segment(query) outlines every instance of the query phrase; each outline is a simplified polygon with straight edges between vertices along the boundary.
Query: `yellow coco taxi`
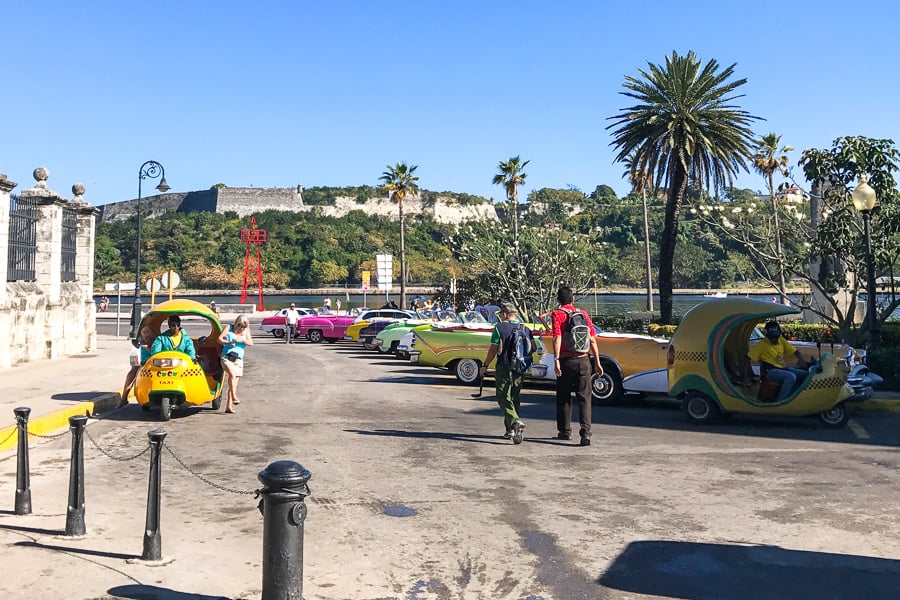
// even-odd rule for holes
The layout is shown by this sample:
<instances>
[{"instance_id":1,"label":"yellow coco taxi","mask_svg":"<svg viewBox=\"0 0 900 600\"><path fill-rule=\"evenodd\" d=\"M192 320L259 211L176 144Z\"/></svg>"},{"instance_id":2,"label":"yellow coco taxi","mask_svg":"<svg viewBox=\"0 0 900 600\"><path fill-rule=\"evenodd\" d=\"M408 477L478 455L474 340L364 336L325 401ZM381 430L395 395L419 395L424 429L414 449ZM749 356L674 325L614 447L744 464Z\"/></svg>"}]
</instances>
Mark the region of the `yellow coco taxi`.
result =
<instances>
[{"instance_id":1,"label":"yellow coco taxi","mask_svg":"<svg viewBox=\"0 0 900 600\"><path fill-rule=\"evenodd\" d=\"M215 313L203 304L187 299L176 299L159 304L147 313L142 320L140 330L149 327L157 337L168 329L167 322L170 317L177 316L182 320L182 334L190 336L196 352L196 359L179 350L165 350L152 355L144 362L138 373L135 386L135 397L144 411L149 410L151 406L159 406L162 420L169 420L174 409L183 404L196 406L211 402L215 411L221 406L222 374L221 359L222 347L218 340L222 327Z\"/></svg>"},{"instance_id":2,"label":"yellow coco taxi","mask_svg":"<svg viewBox=\"0 0 900 600\"><path fill-rule=\"evenodd\" d=\"M845 401L853 392L847 381L849 367L846 361L826 352L809 367L807 377L798 379L796 387L784 401L778 401L777 387L771 382L761 381L751 375L747 354L753 329L762 322L786 315L799 313L798 309L780 304L744 298L712 299L697 305L685 314L672 338L667 355L669 394L681 399L681 407L688 420L695 423L711 423L724 413L736 413L817 416L827 427L842 427L848 422L848 413Z\"/></svg>"}]
</instances>

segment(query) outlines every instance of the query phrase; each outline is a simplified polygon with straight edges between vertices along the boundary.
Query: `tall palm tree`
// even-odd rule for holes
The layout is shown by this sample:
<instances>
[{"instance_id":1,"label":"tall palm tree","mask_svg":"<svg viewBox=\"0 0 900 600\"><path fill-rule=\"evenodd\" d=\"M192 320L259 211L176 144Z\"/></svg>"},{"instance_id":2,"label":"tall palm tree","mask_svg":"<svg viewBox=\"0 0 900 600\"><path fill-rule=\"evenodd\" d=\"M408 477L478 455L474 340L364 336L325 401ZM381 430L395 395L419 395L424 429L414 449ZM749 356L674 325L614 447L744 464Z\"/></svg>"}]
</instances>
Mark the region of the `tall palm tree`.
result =
<instances>
[{"instance_id":1,"label":"tall palm tree","mask_svg":"<svg viewBox=\"0 0 900 600\"><path fill-rule=\"evenodd\" d=\"M492 183L498 185L504 185L511 208L511 215L513 230L514 240L518 240L518 219L517 215L518 205L518 198L517 194L518 186L524 184L527 174L523 172L524 168L530 161L526 161L522 162L519 156L511 157L507 162L500 162L498 165L499 173L493 177Z\"/></svg>"},{"instance_id":2,"label":"tall palm tree","mask_svg":"<svg viewBox=\"0 0 900 600\"><path fill-rule=\"evenodd\" d=\"M692 50L684 57L673 51L662 66L648 63L649 71L639 70L640 78L626 76L622 94L638 102L611 117L614 140L610 143L617 151L616 161L623 162L634 152L634 169L647 171L655 180L654 186L667 188L664 230L660 241L659 280L661 321L671 324L673 315L673 298L674 254L681 208L689 178L700 186L721 188L731 184L739 168L746 170L754 140L749 124L758 118L730 103L741 96L734 91L746 83L746 79L732 80L735 64L721 70L718 62L711 58L704 66Z\"/></svg>"},{"instance_id":3,"label":"tall palm tree","mask_svg":"<svg viewBox=\"0 0 900 600\"><path fill-rule=\"evenodd\" d=\"M780 153L793 152L793 147L785 146L779 147L781 136L770 132L757 141L757 149L752 158L754 168L766 178L774 217L774 237L776 253L776 258L778 265L778 280L780 297L782 304L787 304L785 273L778 209L774 185L774 173L777 171L786 176L789 158L784 154L776 156Z\"/></svg>"},{"instance_id":4,"label":"tall palm tree","mask_svg":"<svg viewBox=\"0 0 900 600\"><path fill-rule=\"evenodd\" d=\"M631 154L625 161L626 171L624 175L628 177L634 191L640 191L642 201L643 227L645 251L645 257L646 307L648 312L653 313L652 265L649 236L649 221L646 194L647 185L652 186L652 180L646 169L638 167L635 154Z\"/></svg>"},{"instance_id":5,"label":"tall palm tree","mask_svg":"<svg viewBox=\"0 0 900 600\"><path fill-rule=\"evenodd\" d=\"M383 183L383 187L389 194L391 200L398 203L399 209L400 233L400 267L401 289L401 308L406 308L405 234L404 224L403 201L407 195L412 195L418 192L417 182L420 177L413 175L418 166L409 166L402 162L398 162L395 166L387 165L387 169L380 178Z\"/></svg>"}]
</instances>

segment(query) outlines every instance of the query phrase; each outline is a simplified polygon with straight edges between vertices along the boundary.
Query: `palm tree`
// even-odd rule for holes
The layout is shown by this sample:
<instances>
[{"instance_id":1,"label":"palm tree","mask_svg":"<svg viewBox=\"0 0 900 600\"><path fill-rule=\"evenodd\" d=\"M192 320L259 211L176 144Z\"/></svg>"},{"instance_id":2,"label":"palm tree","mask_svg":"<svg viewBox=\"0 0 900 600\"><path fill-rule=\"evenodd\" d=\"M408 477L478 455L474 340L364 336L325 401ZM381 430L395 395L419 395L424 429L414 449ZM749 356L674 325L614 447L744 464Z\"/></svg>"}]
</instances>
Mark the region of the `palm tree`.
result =
<instances>
[{"instance_id":1,"label":"palm tree","mask_svg":"<svg viewBox=\"0 0 900 600\"><path fill-rule=\"evenodd\" d=\"M741 96L735 92L747 79L730 80L734 72L734 64L722 70L713 58L704 65L691 50L685 57L673 51L662 66L648 63L649 71L639 70L640 78L626 76L622 94L637 101L635 105L621 109L619 113L611 117L614 140L610 143L617 151L616 161L623 162L634 153L633 170L648 172L657 188L666 187L667 193L664 227L660 242L659 281L661 321L667 324L672 323L674 258L681 207L689 178L700 186L721 188L731 184L739 168L746 170L754 138L748 124L758 118L730 103Z\"/></svg>"},{"instance_id":2,"label":"palm tree","mask_svg":"<svg viewBox=\"0 0 900 600\"><path fill-rule=\"evenodd\" d=\"M774 236L776 255L778 266L778 281L780 297L783 304L789 303L787 299L784 262L777 201L775 194L774 181L774 174L777 170L783 175L787 175L788 158L785 154L775 156L779 153L793 152L793 147L785 146L779 147L781 136L774 133L769 133L757 141L757 149L752 158L755 169L766 178L774 217Z\"/></svg>"},{"instance_id":3,"label":"palm tree","mask_svg":"<svg viewBox=\"0 0 900 600\"><path fill-rule=\"evenodd\" d=\"M511 216L513 227L514 240L518 240L518 218L517 214L518 204L517 194L518 186L524 184L527 174L523 172L524 167L531 161L526 161L522 162L519 156L511 157L507 162L499 162L498 167L500 172L493 177L492 183L498 185L504 185L509 202L511 206Z\"/></svg>"},{"instance_id":4,"label":"palm tree","mask_svg":"<svg viewBox=\"0 0 900 600\"><path fill-rule=\"evenodd\" d=\"M648 185L652 185L652 181L646 169L641 169L636 166L637 161L635 155L631 153L625 162L627 169L624 175L627 176L632 186L633 191L640 191L642 201L643 227L645 251L646 287L646 302L647 312L653 313L652 265L649 236L649 223L646 193L646 189Z\"/></svg>"},{"instance_id":5,"label":"palm tree","mask_svg":"<svg viewBox=\"0 0 900 600\"><path fill-rule=\"evenodd\" d=\"M388 165L387 169L380 178L383 183L383 188L388 191L391 200L398 203L399 209L400 233L400 266L401 288L401 308L406 308L406 281L405 258L405 239L404 224L403 201L408 194L412 195L418 192L417 182L420 177L413 175L418 166L408 166L402 161L393 166Z\"/></svg>"}]
</instances>

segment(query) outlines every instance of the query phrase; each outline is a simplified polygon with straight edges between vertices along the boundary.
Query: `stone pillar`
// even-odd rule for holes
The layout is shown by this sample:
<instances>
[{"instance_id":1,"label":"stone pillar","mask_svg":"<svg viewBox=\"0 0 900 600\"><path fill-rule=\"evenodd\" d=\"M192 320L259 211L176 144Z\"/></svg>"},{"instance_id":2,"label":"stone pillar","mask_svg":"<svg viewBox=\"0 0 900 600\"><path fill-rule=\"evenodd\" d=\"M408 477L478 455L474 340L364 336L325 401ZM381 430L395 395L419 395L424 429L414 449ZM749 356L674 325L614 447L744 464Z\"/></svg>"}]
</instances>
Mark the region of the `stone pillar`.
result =
<instances>
[{"instance_id":1,"label":"stone pillar","mask_svg":"<svg viewBox=\"0 0 900 600\"><path fill-rule=\"evenodd\" d=\"M8 301L7 281L8 269L9 244L10 192L15 188L17 184L7 179L6 174L0 173L0 276L0 306L5 306Z\"/></svg>"},{"instance_id":2,"label":"stone pillar","mask_svg":"<svg viewBox=\"0 0 900 600\"><path fill-rule=\"evenodd\" d=\"M76 281L82 289L84 305L85 340L84 351L93 351L96 347L96 304L93 299L95 234L96 216L100 211L88 203L82 198L86 187L81 183L77 183L72 186L73 198L70 207L76 210L77 220L76 255L75 263Z\"/></svg>"},{"instance_id":3,"label":"stone pillar","mask_svg":"<svg viewBox=\"0 0 900 600\"><path fill-rule=\"evenodd\" d=\"M37 284L43 289L50 305L58 304L60 300L61 280L62 232L62 207L67 201L48 188L46 182L49 177L48 169L38 166L33 173L36 182L33 187L22 192L19 196L31 198L36 202L38 218L36 240L35 275Z\"/></svg>"}]
</instances>

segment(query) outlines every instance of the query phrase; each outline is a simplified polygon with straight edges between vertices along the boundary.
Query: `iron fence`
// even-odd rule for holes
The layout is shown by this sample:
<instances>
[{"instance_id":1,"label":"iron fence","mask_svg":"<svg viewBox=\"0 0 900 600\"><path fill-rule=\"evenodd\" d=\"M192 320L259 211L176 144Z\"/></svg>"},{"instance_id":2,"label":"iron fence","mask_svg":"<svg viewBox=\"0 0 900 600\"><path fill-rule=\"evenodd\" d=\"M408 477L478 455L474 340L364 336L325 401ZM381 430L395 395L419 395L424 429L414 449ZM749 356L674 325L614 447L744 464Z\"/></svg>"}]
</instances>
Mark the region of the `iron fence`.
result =
<instances>
[{"instance_id":1,"label":"iron fence","mask_svg":"<svg viewBox=\"0 0 900 600\"><path fill-rule=\"evenodd\" d=\"M76 256L77 220L77 216L76 211L70 208L63 208L62 231L61 268L61 282L72 282L76 280L75 264Z\"/></svg>"},{"instance_id":2,"label":"iron fence","mask_svg":"<svg viewBox=\"0 0 900 600\"><path fill-rule=\"evenodd\" d=\"M10 203L8 274L7 281L32 281L36 279L35 272L37 241L37 205L35 199L10 194Z\"/></svg>"}]
</instances>

